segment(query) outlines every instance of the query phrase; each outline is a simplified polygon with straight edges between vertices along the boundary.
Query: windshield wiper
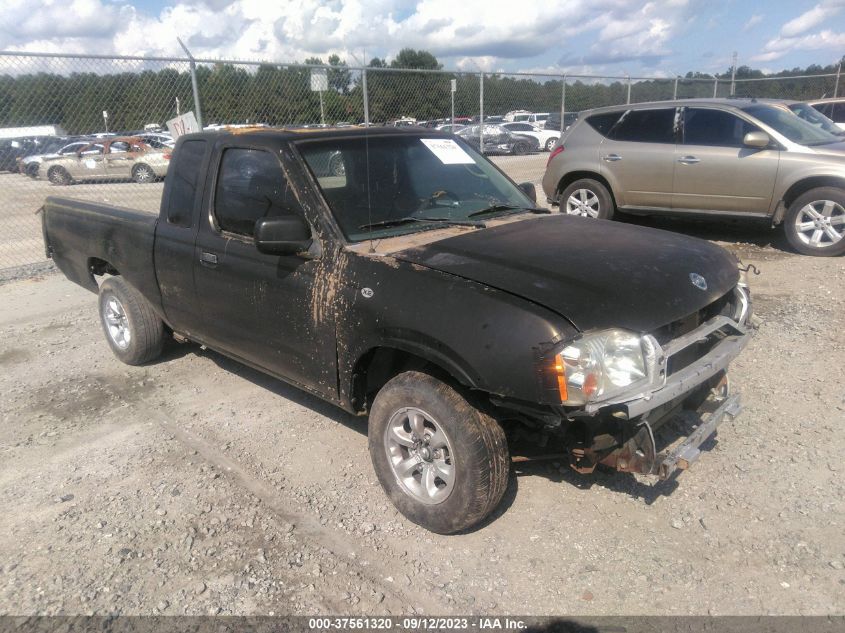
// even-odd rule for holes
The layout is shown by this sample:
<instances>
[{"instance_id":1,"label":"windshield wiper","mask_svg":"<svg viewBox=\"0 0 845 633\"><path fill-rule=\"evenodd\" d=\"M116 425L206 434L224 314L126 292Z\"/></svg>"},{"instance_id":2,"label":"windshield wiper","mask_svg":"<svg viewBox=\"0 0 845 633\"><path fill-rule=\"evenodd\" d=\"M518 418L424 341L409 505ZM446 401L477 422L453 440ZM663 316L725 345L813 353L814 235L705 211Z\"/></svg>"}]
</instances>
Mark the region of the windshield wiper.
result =
<instances>
[{"instance_id":1,"label":"windshield wiper","mask_svg":"<svg viewBox=\"0 0 845 633\"><path fill-rule=\"evenodd\" d=\"M541 207L526 207L503 203L499 203L469 214L469 218L477 217L501 211L513 210L526 211L536 214L547 214L551 212L549 210Z\"/></svg>"},{"instance_id":2,"label":"windshield wiper","mask_svg":"<svg viewBox=\"0 0 845 633\"><path fill-rule=\"evenodd\" d=\"M487 226L482 222L476 221L460 220L448 218L423 218L412 216L386 220L362 225L357 228L363 230L377 228L388 228L416 222L429 223L437 223L455 226L469 226L479 228L484 228Z\"/></svg>"}]
</instances>

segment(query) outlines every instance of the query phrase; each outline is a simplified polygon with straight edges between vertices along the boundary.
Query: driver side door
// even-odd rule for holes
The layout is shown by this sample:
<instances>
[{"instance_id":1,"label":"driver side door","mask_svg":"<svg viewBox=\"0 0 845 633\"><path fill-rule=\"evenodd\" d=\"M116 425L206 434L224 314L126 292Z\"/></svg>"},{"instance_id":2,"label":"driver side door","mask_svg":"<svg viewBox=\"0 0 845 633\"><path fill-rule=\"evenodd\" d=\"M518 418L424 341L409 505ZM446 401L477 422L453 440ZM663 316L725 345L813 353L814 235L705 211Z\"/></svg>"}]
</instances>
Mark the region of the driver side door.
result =
<instances>
[{"instance_id":1,"label":"driver side door","mask_svg":"<svg viewBox=\"0 0 845 633\"><path fill-rule=\"evenodd\" d=\"M202 309L201 338L211 346L327 397L336 399L337 391L334 310L324 304L317 285L329 272L314 231L315 241L310 252L292 255L273 255L257 251L254 238L254 227L257 219L289 214L304 215L281 163L278 149L254 143L224 146L216 154L216 176L209 193L196 241L194 259L194 284Z\"/></svg>"}]
</instances>

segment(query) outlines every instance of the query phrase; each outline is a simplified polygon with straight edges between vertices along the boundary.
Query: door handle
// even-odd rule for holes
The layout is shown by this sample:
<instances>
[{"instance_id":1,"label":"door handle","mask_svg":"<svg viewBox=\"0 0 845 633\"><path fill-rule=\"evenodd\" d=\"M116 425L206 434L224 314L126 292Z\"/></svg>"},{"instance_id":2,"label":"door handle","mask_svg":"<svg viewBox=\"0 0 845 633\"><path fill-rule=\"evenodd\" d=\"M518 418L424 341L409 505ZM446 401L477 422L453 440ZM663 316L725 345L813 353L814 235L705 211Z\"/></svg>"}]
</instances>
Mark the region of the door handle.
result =
<instances>
[{"instance_id":1,"label":"door handle","mask_svg":"<svg viewBox=\"0 0 845 633\"><path fill-rule=\"evenodd\" d=\"M622 160L622 157L617 154L610 154L602 157L604 161L609 162L613 162L617 161Z\"/></svg>"},{"instance_id":2,"label":"door handle","mask_svg":"<svg viewBox=\"0 0 845 633\"><path fill-rule=\"evenodd\" d=\"M690 165L695 164L700 162L700 159L694 156L685 156L678 159L679 163Z\"/></svg>"},{"instance_id":3,"label":"door handle","mask_svg":"<svg viewBox=\"0 0 845 633\"><path fill-rule=\"evenodd\" d=\"M206 266L213 267L218 264L218 259L216 254L207 252L201 252L200 263Z\"/></svg>"}]
</instances>

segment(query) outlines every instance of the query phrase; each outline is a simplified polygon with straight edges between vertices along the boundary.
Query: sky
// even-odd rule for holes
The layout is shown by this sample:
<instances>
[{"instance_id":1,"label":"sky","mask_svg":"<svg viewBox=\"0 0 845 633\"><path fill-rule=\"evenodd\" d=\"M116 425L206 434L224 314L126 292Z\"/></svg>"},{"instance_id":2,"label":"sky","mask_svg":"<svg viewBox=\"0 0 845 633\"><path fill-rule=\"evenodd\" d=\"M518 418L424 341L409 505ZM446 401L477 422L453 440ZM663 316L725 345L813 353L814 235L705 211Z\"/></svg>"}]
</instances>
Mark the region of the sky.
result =
<instances>
[{"instance_id":1,"label":"sky","mask_svg":"<svg viewBox=\"0 0 845 633\"><path fill-rule=\"evenodd\" d=\"M770 72L816 64L825 65L837 62L845 53L845 0L652 0L537 0L522 3L511 0L247 0L1 0L0 5L0 50L163 56L181 54L176 38L181 37L196 57L292 62L337 53L351 65L359 65L376 56L390 60L403 46L429 50L447 68L467 70L520 71L670 77L690 71L726 72L736 51L739 64Z\"/></svg>"}]
</instances>

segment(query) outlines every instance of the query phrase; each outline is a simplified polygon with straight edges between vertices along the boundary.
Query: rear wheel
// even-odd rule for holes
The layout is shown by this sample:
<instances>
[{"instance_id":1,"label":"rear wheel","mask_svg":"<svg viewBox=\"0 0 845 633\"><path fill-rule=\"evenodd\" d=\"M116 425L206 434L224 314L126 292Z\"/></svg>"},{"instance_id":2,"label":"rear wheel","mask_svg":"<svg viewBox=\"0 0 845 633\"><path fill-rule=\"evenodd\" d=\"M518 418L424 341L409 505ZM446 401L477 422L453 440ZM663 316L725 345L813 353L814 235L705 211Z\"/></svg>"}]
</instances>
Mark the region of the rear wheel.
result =
<instances>
[{"instance_id":1,"label":"rear wheel","mask_svg":"<svg viewBox=\"0 0 845 633\"><path fill-rule=\"evenodd\" d=\"M72 182L72 178L65 168L60 166L53 166L48 171L48 179L52 184L61 186L70 185Z\"/></svg>"},{"instance_id":2,"label":"rear wheel","mask_svg":"<svg viewBox=\"0 0 845 633\"><path fill-rule=\"evenodd\" d=\"M381 389L374 401L369 420L369 449L375 471L383 488L397 509L410 520L433 532L448 534L467 529L481 522L500 502L508 482L510 459L503 429L496 420L472 406L452 387L428 374L410 371L396 376Z\"/></svg>"},{"instance_id":3,"label":"rear wheel","mask_svg":"<svg viewBox=\"0 0 845 633\"><path fill-rule=\"evenodd\" d=\"M551 152L554 147L555 144L558 140L558 138L552 137L547 140L545 146L545 150Z\"/></svg>"},{"instance_id":4,"label":"rear wheel","mask_svg":"<svg viewBox=\"0 0 845 633\"><path fill-rule=\"evenodd\" d=\"M101 321L108 342L115 356L124 363L131 365L140 365L158 357L162 351L164 336L164 325L155 313L149 303L139 292L120 277L111 277L101 284L99 294L99 305Z\"/></svg>"},{"instance_id":5,"label":"rear wheel","mask_svg":"<svg viewBox=\"0 0 845 633\"><path fill-rule=\"evenodd\" d=\"M530 149L528 143L520 141L514 144L512 151L514 155L522 155L527 154Z\"/></svg>"},{"instance_id":6,"label":"rear wheel","mask_svg":"<svg viewBox=\"0 0 845 633\"><path fill-rule=\"evenodd\" d=\"M141 184L149 183L154 181L156 176L152 168L148 165L142 163L135 166L132 171L132 177L135 182Z\"/></svg>"},{"instance_id":7,"label":"rear wheel","mask_svg":"<svg viewBox=\"0 0 845 633\"><path fill-rule=\"evenodd\" d=\"M37 177L39 172L40 164L36 162L30 162L25 167L24 173L28 176L33 178Z\"/></svg>"},{"instance_id":8,"label":"rear wheel","mask_svg":"<svg viewBox=\"0 0 845 633\"><path fill-rule=\"evenodd\" d=\"M784 228L787 240L796 251L802 254L814 256L836 256L845 254L845 191L832 187L820 187L811 190L798 197L790 206L784 219Z\"/></svg>"},{"instance_id":9,"label":"rear wheel","mask_svg":"<svg viewBox=\"0 0 845 633\"><path fill-rule=\"evenodd\" d=\"M596 180L587 178L578 180L570 184L562 191L559 199L561 211L566 214L599 219L609 219L613 217L615 208L611 195L605 186Z\"/></svg>"}]
</instances>

